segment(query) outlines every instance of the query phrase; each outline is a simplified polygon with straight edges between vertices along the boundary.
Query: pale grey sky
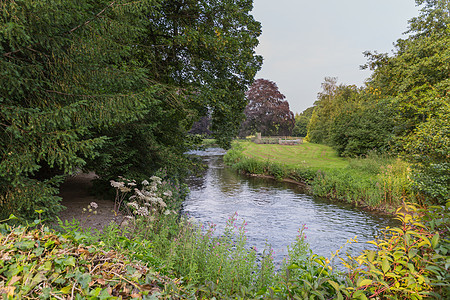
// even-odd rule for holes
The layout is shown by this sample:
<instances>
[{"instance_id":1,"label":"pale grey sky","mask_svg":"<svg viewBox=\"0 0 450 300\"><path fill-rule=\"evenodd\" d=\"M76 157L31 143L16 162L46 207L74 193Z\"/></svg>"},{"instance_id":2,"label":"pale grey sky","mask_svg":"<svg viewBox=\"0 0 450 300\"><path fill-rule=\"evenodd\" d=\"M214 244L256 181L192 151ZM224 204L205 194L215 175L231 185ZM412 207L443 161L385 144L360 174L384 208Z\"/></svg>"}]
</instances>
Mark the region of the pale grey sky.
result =
<instances>
[{"instance_id":1,"label":"pale grey sky","mask_svg":"<svg viewBox=\"0 0 450 300\"><path fill-rule=\"evenodd\" d=\"M362 53L367 50L391 53L395 41L403 36L408 27L407 21L418 14L419 8L415 6L415 0L265 0L254 0L254 8L252 14L262 25L263 32L256 52L264 57L264 63L261 71L257 74L255 78L263 78L276 82L281 93L285 95L292 111L300 113L305 109L313 105L324 78L328 76L338 77L339 83L363 85L365 79L370 76L370 71L363 71L358 67L367 61Z\"/></svg>"}]
</instances>

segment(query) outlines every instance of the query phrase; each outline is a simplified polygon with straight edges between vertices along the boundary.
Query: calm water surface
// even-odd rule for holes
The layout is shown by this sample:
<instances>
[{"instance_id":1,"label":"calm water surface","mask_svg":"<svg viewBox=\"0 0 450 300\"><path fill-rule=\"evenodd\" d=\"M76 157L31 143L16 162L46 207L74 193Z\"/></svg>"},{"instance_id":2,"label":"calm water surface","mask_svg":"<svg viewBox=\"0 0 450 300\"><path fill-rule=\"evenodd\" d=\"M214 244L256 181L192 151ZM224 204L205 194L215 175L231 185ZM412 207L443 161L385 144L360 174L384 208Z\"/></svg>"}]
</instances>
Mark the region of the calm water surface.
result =
<instances>
[{"instance_id":1,"label":"calm water surface","mask_svg":"<svg viewBox=\"0 0 450 300\"><path fill-rule=\"evenodd\" d=\"M294 241L300 227L305 223L308 228L306 232L307 240L314 253L328 257L343 245L351 238L358 237L359 243L346 246L344 251L348 251L355 254L371 246L365 242L375 238L381 228L396 224L392 218L373 214L341 204L332 203L328 201L305 195L297 185L272 180L241 175L224 166L222 159L225 152L218 148L211 148L204 151L197 151L192 154L200 155L208 166L203 176L190 178L188 182L191 190L190 194L184 205L184 211L201 223L210 222L216 224L220 232L224 227L228 218L237 212L240 220L244 219L247 223L247 234L249 246L255 246L261 252L267 241L275 251L275 260L280 261L287 253L287 246Z\"/></svg>"}]
</instances>

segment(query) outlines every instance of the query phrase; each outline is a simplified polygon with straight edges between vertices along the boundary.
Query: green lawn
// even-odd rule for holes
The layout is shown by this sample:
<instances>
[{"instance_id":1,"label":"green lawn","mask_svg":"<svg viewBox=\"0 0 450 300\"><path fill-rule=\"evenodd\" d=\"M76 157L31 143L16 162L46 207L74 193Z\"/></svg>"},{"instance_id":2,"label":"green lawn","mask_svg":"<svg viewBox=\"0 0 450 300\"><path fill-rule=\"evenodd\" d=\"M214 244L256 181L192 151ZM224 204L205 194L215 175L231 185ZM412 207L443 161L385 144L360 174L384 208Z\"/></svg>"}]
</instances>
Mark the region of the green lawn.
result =
<instances>
[{"instance_id":1,"label":"green lawn","mask_svg":"<svg viewBox=\"0 0 450 300\"><path fill-rule=\"evenodd\" d=\"M314 169L337 169L347 167L349 164L348 160L338 156L335 150L325 145L309 143L304 143L300 145L291 146L274 144L257 144L250 142L244 142L240 141L238 142L244 149L243 155L263 160L269 160L275 162L282 163L290 167L296 168L299 167L308 167Z\"/></svg>"}]
</instances>

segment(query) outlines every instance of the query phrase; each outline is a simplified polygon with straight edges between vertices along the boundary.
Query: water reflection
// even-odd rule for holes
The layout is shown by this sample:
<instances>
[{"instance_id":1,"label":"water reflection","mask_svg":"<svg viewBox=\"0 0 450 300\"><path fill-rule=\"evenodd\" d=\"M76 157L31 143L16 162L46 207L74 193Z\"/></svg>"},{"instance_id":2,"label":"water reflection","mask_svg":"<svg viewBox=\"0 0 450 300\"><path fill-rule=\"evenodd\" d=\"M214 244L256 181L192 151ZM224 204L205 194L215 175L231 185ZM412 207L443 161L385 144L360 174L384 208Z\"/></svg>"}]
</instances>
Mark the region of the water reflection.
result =
<instances>
[{"instance_id":1,"label":"water reflection","mask_svg":"<svg viewBox=\"0 0 450 300\"><path fill-rule=\"evenodd\" d=\"M189 183L191 192L184 204L184 211L201 222L211 222L216 224L219 229L223 229L228 218L236 212L247 224L249 245L256 246L260 253L267 241L275 251L276 259L281 260L287 253L287 248L295 239L298 229L305 223L308 227L306 233L308 242L315 253L328 257L339 248L350 238L358 237L358 241L363 242L374 239L380 229L394 224L394 219L367 213L347 205L337 204L321 199L316 199L303 193L297 185L275 181L268 179L244 176L224 166L222 160L223 151L209 149L208 152L197 152L204 160L208 164L208 168L201 178L190 178ZM349 246L345 249L355 254L370 246L364 243L358 243Z\"/></svg>"}]
</instances>

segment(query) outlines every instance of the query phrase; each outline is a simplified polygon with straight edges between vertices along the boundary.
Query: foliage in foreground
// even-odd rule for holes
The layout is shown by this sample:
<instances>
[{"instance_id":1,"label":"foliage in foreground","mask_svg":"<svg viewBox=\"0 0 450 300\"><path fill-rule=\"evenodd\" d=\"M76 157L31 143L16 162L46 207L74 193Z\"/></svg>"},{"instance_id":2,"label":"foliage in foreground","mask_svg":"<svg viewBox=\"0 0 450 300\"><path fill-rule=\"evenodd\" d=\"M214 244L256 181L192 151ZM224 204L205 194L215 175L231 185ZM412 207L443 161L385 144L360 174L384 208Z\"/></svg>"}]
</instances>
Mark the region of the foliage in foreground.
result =
<instances>
[{"instance_id":1,"label":"foliage in foreground","mask_svg":"<svg viewBox=\"0 0 450 300\"><path fill-rule=\"evenodd\" d=\"M450 242L449 238L450 226L450 201L446 207L429 207L425 210L421 210L411 204L397 210L398 219L402 222L401 226L392 228L386 228L383 236L376 241L369 242L376 246L378 250L366 250L360 255L356 257L347 256L348 261L342 260L349 271L347 276L353 286L358 287L364 292L360 298L377 297L383 299L421 299L429 297L437 299L447 299L450 294ZM351 292L354 288L348 288Z\"/></svg>"},{"instance_id":2,"label":"foliage in foreground","mask_svg":"<svg viewBox=\"0 0 450 300\"><path fill-rule=\"evenodd\" d=\"M3 280L0 289L6 299L10 295L29 299L57 297L64 299L71 297L93 299L97 298L112 299L116 297L148 297L147 294L163 298L198 299L304 299L308 298L327 299L422 299L426 297L444 300L449 294L450 245L448 235L450 228L450 204L446 207L431 207L427 210L419 210L408 204L398 215L402 225L397 228L387 228L383 236L373 243L378 249L364 251L360 256L340 258L349 271L337 272L330 267L328 259L313 254L305 239L303 226L288 251L288 255L279 270L275 269L272 250L268 246L260 253L246 245L245 221L239 222L236 214L229 218L224 230L218 233L214 224L203 226L173 212L181 198L174 187L155 176L139 188L132 179L113 183L118 192L118 202L129 208L127 225L112 224L100 234L94 234L71 224L61 225L67 234L56 233L45 228L37 229L2 225L0 229L0 275ZM131 188L135 188L129 200L121 196L130 192Z\"/></svg>"},{"instance_id":3,"label":"foliage in foreground","mask_svg":"<svg viewBox=\"0 0 450 300\"><path fill-rule=\"evenodd\" d=\"M0 233L0 295L5 299L120 299L139 298L151 295L164 297L168 294L180 298L183 291L179 281L163 276L139 262L133 262L118 252L112 250L106 251L100 246L82 244L72 235L62 234L51 230L47 227L32 228L20 226L16 228L1 224Z\"/></svg>"}]
</instances>

